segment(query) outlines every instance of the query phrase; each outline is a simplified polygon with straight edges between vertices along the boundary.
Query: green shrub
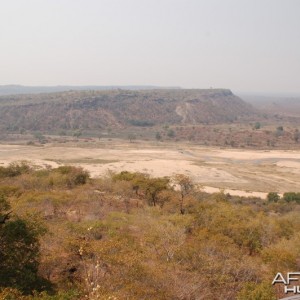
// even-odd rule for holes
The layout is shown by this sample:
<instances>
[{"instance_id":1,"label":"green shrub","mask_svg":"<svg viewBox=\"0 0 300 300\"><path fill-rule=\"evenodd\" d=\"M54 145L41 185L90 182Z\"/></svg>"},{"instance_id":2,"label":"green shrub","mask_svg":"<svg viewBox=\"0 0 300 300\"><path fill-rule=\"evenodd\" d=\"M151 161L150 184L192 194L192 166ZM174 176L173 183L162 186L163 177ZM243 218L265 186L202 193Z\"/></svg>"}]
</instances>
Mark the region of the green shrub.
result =
<instances>
[{"instance_id":1,"label":"green shrub","mask_svg":"<svg viewBox=\"0 0 300 300\"><path fill-rule=\"evenodd\" d=\"M300 204L300 193L290 192L286 192L288 193L284 193L283 196L283 200L287 202L290 202L295 201L295 202Z\"/></svg>"},{"instance_id":2,"label":"green shrub","mask_svg":"<svg viewBox=\"0 0 300 300\"><path fill-rule=\"evenodd\" d=\"M19 290L27 294L31 293L34 290L41 290L46 287L51 288L47 281L39 277L38 273L39 257L39 237L44 231L37 222L24 220L12 215L9 204L3 195L0 198L0 279L0 288L11 288ZM7 296L3 299L13 299L15 298Z\"/></svg>"},{"instance_id":3,"label":"green shrub","mask_svg":"<svg viewBox=\"0 0 300 300\"><path fill-rule=\"evenodd\" d=\"M267 199L269 202L278 202L280 199L280 195L279 197L278 193L274 192L270 192L269 194L268 192Z\"/></svg>"}]
</instances>

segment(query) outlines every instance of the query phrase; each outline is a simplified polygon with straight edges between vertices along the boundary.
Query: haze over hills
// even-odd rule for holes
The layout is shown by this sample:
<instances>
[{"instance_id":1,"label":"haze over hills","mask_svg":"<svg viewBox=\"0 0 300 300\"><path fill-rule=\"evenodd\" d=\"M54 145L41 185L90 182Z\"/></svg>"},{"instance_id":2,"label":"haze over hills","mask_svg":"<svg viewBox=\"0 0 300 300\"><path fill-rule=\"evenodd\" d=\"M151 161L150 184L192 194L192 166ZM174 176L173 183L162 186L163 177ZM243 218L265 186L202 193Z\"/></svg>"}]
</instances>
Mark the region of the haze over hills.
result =
<instances>
[{"instance_id":1,"label":"haze over hills","mask_svg":"<svg viewBox=\"0 0 300 300\"><path fill-rule=\"evenodd\" d=\"M254 95L240 95L244 100L251 104L258 109L264 112L271 114L275 114L293 117L300 117L300 95L288 95L286 96L282 95L272 96L262 95L258 95L252 94Z\"/></svg>"},{"instance_id":2,"label":"haze over hills","mask_svg":"<svg viewBox=\"0 0 300 300\"><path fill-rule=\"evenodd\" d=\"M126 126L151 126L169 124L212 124L232 122L253 117L258 113L254 108L233 94L230 90L220 89L196 90L174 89L160 89L158 90L114 90L92 91L72 91L57 93L23 95L5 96L0 97L0 125L2 129L9 128L13 130L37 130L49 132L61 129L71 130L78 129L90 130L108 128L122 128Z\"/></svg>"},{"instance_id":3,"label":"haze over hills","mask_svg":"<svg viewBox=\"0 0 300 300\"><path fill-rule=\"evenodd\" d=\"M0 96L3 95L25 94L46 93L61 92L68 91L73 90L71 91L94 90L108 90L123 89L128 90L163 89L178 89L181 87L164 87L147 85L143 86L138 85L126 86L99 86L95 85L89 86L73 86L69 85L49 86L34 86L12 85L0 85Z\"/></svg>"}]
</instances>

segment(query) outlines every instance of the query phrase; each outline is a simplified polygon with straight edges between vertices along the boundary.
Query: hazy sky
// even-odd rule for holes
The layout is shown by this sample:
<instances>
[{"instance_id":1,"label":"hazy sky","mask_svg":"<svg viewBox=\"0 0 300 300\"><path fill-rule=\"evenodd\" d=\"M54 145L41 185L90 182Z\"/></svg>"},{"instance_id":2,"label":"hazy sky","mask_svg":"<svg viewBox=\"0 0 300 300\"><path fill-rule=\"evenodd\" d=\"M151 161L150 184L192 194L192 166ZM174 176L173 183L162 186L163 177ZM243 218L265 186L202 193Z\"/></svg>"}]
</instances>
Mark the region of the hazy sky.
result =
<instances>
[{"instance_id":1,"label":"hazy sky","mask_svg":"<svg viewBox=\"0 0 300 300\"><path fill-rule=\"evenodd\" d=\"M253 91L268 92L300 93L300 0L0 0L0 84L47 85L147 85L178 86L190 88L225 87L236 91L249 92Z\"/></svg>"}]
</instances>

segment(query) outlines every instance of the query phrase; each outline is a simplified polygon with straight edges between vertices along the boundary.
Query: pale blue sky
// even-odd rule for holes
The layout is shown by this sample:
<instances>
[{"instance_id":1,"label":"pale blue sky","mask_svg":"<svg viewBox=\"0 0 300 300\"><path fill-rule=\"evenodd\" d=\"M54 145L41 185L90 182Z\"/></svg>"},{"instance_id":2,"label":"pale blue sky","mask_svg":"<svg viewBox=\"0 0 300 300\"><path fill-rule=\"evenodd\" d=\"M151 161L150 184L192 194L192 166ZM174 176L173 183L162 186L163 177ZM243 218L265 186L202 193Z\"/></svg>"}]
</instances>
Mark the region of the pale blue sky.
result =
<instances>
[{"instance_id":1,"label":"pale blue sky","mask_svg":"<svg viewBox=\"0 0 300 300\"><path fill-rule=\"evenodd\" d=\"M145 85L178 86L189 88L225 87L240 92L267 92L300 93L300 0L0 0L0 84L47 85Z\"/></svg>"}]
</instances>

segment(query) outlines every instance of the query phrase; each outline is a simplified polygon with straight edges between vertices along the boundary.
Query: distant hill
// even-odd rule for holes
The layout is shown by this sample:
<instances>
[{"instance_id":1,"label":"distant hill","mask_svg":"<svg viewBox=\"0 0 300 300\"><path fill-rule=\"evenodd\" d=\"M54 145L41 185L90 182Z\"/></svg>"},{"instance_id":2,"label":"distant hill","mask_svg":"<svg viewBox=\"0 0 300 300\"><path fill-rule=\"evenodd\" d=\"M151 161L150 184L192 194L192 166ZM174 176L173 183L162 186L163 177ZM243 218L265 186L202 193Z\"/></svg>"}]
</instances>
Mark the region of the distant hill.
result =
<instances>
[{"instance_id":1,"label":"distant hill","mask_svg":"<svg viewBox=\"0 0 300 300\"><path fill-rule=\"evenodd\" d=\"M63 92L68 91L72 91L103 90L112 90L119 89L128 90L163 89L179 89L179 87L169 87L147 86L33 86L11 85L2 85L0 88L0 96L3 95L29 94L44 93Z\"/></svg>"},{"instance_id":2,"label":"distant hill","mask_svg":"<svg viewBox=\"0 0 300 300\"><path fill-rule=\"evenodd\" d=\"M241 95L244 100L258 109L269 114L276 114L285 116L296 117L300 117L300 96L270 96L250 95Z\"/></svg>"},{"instance_id":3,"label":"distant hill","mask_svg":"<svg viewBox=\"0 0 300 300\"><path fill-rule=\"evenodd\" d=\"M228 90L222 89L195 90L177 89L161 89L157 90L114 90L92 91L72 91L56 93L36 94L5 96L0 97L0 129L9 131L22 130L34 130L48 132L60 130L74 130L78 129L89 130L94 130L108 128L123 128L129 126L152 126L168 124L208 124L227 123L255 117L257 113L255 109Z\"/></svg>"}]
</instances>

